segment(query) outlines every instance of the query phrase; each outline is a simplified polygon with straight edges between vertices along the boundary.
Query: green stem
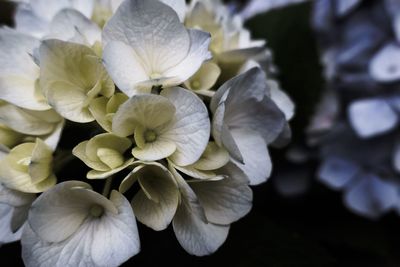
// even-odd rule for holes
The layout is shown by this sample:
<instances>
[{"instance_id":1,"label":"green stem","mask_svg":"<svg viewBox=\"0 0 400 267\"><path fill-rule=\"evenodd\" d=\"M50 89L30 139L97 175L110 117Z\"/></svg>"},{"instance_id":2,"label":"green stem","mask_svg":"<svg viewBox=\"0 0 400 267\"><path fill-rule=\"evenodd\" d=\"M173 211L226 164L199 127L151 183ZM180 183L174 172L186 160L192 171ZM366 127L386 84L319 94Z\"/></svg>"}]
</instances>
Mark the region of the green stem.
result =
<instances>
[{"instance_id":1,"label":"green stem","mask_svg":"<svg viewBox=\"0 0 400 267\"><path fill-rule=\"evenodd\" d=\"M112 176L111 176L106 179L104 187L102 193L103 196L108 197L109 194L111 189L112 180Z\"/></svg>"}]
</instances>

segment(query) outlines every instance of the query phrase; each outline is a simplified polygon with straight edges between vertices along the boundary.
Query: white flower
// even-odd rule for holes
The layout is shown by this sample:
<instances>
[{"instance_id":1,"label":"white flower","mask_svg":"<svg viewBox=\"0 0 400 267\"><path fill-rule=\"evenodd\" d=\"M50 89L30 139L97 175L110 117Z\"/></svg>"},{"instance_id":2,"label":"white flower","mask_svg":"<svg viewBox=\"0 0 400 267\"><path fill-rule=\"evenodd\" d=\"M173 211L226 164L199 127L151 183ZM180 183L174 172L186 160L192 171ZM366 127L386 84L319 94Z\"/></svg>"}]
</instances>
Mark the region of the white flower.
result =
<instances>
[{"instance_id":1,"label":"white flower","mask_svg":"<svg viewBox=\"0 0 400 267\"><path fill-rule=\"evenodd\" d=\"M92 114L98 123L105 131L110 132L112 131L112 121L115 114L120 106L129 99L125 94L121 93L116 93L110 98L102 96L94 99L90 104L89 109Z\"/></svg>"},{"instance_id":2,"label":"white flower","mask_svg":"<svg viewBox=\"0 0 400 267\"><path fill-rule=\"evenodd\" d=\"M187 27L201 29L210 32L212 37L211 49L218 61L221 61L229 63L238 62L242 63L247 59L260 53L266 48L264 48L265 40L252 40L249 31L243 27L243 22L241 17L237 15L232 15L228 9L218 0L211 1L207 0L197 0L192 2L191 9L186 19L185 23Z\"/></svg>"},{"instance_id":3,"label":"white flower","mask_svg":"<svg viewBox=\"0 0 400 267\"><path fill-rule=\"evenodd\" d=\"M52 156L53 150L44 143L41 139L37 138L35 143L24 143L17 146L10 150L10 151L5 157L0 160L0 183L4 184L7 188L28 193L35 193L44 192L56 184L56 178L53 173L52 166L53 157Z\"/></svg>"},{"instance_id":4,"label":"white flower","mask_svg":"<svg viewBox=\"0 0 400 267\"><path fill-rule=\"evenodd\" d=\"M36 137L40 137L49 146L55 151L61 136L64 125L64 121L54 110L36 111L24 109L15 106L6 102L0 101L0 132L2 132L2 140L6 141L6 143L1 143L9 148L17 144L25 138L29 136ZM8 135L12 134L12 136Z\"/></svg>"},{"instance_id":5,"label":"white flower","mask_svg":"<svg viewBox=\"0 0 400 267\"><path fill-rule=\"evenodd\" d=\"M141 188L131 201L132 207L137 218L140 222L153 229L159 231L166 229L171 222L176 212L180 198L180 194L177 183L174 177L168 169L160 163L154 162L137 162L136 166L133 170L123 181L120 186L119 191L124 193L137 181Z\"/></svg>"},{"instance_id":6,"label":"white flower","mask_svg":"<svg viewBox=\"0 0 400 267\"><path fill-rule=\"evenodd\" d=\"M114 93L115 87L103 66L100 59L96 55L94 51L87 47L79 44L54 40L45 40L40 47L40 85L50 105L60 114L69 120L82 123L91 122L94 118L89 109L90 104L93 99L101 95L111 97Z\"/></svg>"},{"instance_id":7,"label":"white flower","mask_svg":"<svg viewBox=\"0 0 400 267\"><path fill-rule=\"evenodd\" d=\"M68 8L77 10L89 18L91 17L93 10L94 0L56 0L58 1L50 0L30 0L25 3L19 3L15 16L15 26L18 31L40 38L44 37L49 31L50 24L55 15L60 11Z\"/></svg>"},{"instance_id":8,"label":"white flower","mask_svg":"<svg viewBox=\"0 0 400 267\"><path fill-rule=\"evenodd\" d=\"M134 134L134 138L137 146L132 151L133 156L138 159L146 161L154 161L169 157L175 163L181 166L186 166L194 163L200 158L206 147L209 139L210 131L210 123L206 106L194 93L179 87L164 89L160 95L147 94L135 95L121 106L114 117L112 125L112 130L115 134L125 137Z\"/></svg>"},{"instance_id":9,"label":"white flower","mask_svg":"<svg viewBox=\"0 0 400 267\"><path fill-rule=\"evenodd\" d=\"M64 41L68 41L83 44L93 48L96 45L101 47L101 30L99 26L86 17L81 13L75 10L71 9L64 9L58 13L53 19L49 27L49 33L45 37L45 39L58 39Z\"/></svg>"},{"instance_id":10,"label":"white flower","mask_svg":"<svg viewBox=\"0 0 400 267\"><path fill-rule=\"evenodd\" d=\"M29 267L62 267L85 266L111 267L118 266L139 252L140 248L139 240L135 218L129 203L119 192L113 191L109 199L93 191L88 184L77 181L70 181L59 184L51 190L44 193L34 202L30 211L27 225L24 230L21 240L22 246L22 255L25 265Z\"/></svg>"},{"instance_id":11,"label":"white flower","mask_svg":"<svg viewBox=\"0 0 400 267\"><path fill-rule=\"evenodd\" d=\"M276 140L283 130L286 121L283 113L269 96L269 91L264 72L257 68L253 68L247 72L232 79L225 83L216 93L212 99L210 107L214 115L212 133L216 143L221 146L225 147L229 152L235 163L248 175L251 184L258 184L264 182L269 177L271 170L271 164L267 147L271 143Z\"/></svg>"},{"instance_id":12,"label":"white flower","mask_svg":"<svg viewBox=\"0 0 400 267\"><path fill-rule=\"evenodd\" d=\"M186 88L192 90L196 93L200 95L208 95L209 91L216 83L221 73L221 71L217 64L216 64L212 62L205 62L197 72L188 80L184 83Z\"/></svg>"},{"instance_id":13,"label":"white flower","mask_svg":"<svg viewBox=\"0 0 400 267\"><path fill-rule=\"evenodd\" d=\"M181 84L191 77L200 68L201 64L211 56L208 50L210 38L209 34L198 30L188 30L183 26L174 10L168 6L156 0L128 0L122 3L115 14L106 25L103 31L103 41L105 45L103 56L107 70L118 87L129 96L142 92L149 92L153 86L169 87Z\"/></svg>"},{"instance_id":14,"label":"white flower","mask_svg":"<svg viewBox=\"0 0 400 267\"><path fill-rule=\"evenodd\" d=\"M35 198L35 194L24 193L9 189L0 183L0 246L3 244L13 242L20 239L22 232L23 226L27 218L28 212L31 204Z\"/></svg>"},{"instance_id":15,"label":"white flower","mask_svg":"<svg viewBox=\"0 0 400 267\"><path fill-rule=\"evenodd\" d=\"M189 176L196 179L219 180L225 178L223 175L217 175L216 171L224 166L228 163L230 159L229 154L224 148L220 147L214 142L209 142L204 152L198 161L193 164L186 166L178 166L173 162L169 160L169 164L176 169Z\"/></svg>"},{"instance_id":16,"label":"white flower","mask_svg":"<svg viewBox=\"0 0 400 267\"><path fill-rule=\"evenodd\" d=\"M238 168L234 164L230 163L218 171L227 177L222 180L207 180L192 182L186 182L175 169L170 166L170 170L174 175L179 186L181 194L181 200L175 216L173 220L173 227L176 237L183 248L189 253L198 256L208 255L216 251L225 241L229 232L230 224L236 221L247 214L251 210L252 192L248 185L248 181L246 175Z\"/></svg>"},{"instance_id":17,"label":"white flower","mask_svg":"<svg viewBox=\"0 0 400 267\"><path fill-rule=\"evenodd\" d=\"M40 43L37 39L11 29L3 28L0 31L0 63L1 67L0 72L0 89L1 87L0 99L4 100L23 108L34 110L47 110L51 108L44 97L38 85L39 72L40 72L39 68L34 61L32 57L35 49L39 47Z\"/></svg>"},{"instance_id":18,"label":"white flower","mask_svg":"<svg viewBox=\"0 0 400 267\"><path fill-rule=\"evenodd\" d=\"M88 166L93 169L87 173L87 178L92 179L99 179L106 178L126 168L132 164L133 158L125 160L124 153L131 147L132 143L129 139L118 136L108 133L98 135L87 141L82 142L73 149L73 154L84 162Z\"/></svg>"}]
</instances>

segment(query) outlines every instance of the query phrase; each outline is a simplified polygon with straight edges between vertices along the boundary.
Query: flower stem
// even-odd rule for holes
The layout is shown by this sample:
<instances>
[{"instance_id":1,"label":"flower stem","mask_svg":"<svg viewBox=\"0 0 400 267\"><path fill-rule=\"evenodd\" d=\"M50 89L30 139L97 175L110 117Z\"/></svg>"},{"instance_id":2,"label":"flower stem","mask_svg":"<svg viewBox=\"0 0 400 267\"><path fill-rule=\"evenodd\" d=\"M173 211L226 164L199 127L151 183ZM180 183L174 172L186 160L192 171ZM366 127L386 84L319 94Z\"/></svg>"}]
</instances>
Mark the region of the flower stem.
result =
<instances>
[{"instance_id":1,"label":"flower stem","mask_svg":"<svg viewBox=\"0 0 400 267\"><path fill-rule=\"evenodd\" d=\"M112 181L112 176L111 176L106 179L102 193L102 195L108 198L109 193L110 193Z\"/></svg>"}]
</instances>

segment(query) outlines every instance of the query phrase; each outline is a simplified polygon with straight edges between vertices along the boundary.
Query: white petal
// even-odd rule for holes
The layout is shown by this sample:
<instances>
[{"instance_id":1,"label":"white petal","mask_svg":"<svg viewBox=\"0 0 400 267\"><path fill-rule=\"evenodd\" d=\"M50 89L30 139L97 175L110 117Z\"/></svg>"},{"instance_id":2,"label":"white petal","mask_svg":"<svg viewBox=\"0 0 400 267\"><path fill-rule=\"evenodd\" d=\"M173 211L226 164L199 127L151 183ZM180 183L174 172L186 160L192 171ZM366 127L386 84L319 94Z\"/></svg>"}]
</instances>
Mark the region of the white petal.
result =
<instances>
[{"instance_id":1,"label":"white petal","mask_svg":"<svg viewBox=\"0 0 400 267\"><path fill-rule=\"evenodd\" d=\"M56 151L56 149L61 138L62 133L64 128L65 122L63 119L60 123L58 123L56 127L52 133L44 137L44 142L54 151Z\"/></svg>"},{"instance_id":2,"label":"white petal","mask_svg":"<svg viewBox=\"0 0 400 267\"><path fill-rule=\"evenodd\" d=\"M30 6L31 5L19 4L15 13L14 22L15 20L15 28L20 32L34 36L36 38L41 38L47 33L48 29L48 22L42 19L35 14Z\"/></svg>"},{"instance_id":3,"label":"white petal","mask_svg":"<svg viewBox=\"0 0 400 267\"><path fill-rule=\"evenodd\" d=\"M3 185L1 183L0 186L0 203L2 204L6 204L10 206L17 207L28 205L33 202L35 198L35 194L33 194L25 193L9 189Z\"/></svg>"},{"instance_id":4,"label":"white petal","mask_svg":"<svg viewBox=\"0 0 400 267\"><path fill-rule=\"evenodd\" d=\"M61 10L68 7L69 5L68 0L50 1L52 0L30 0L30 2L32 9L34 13L42 18L47 21L51 21L52 18Z\"/></svg>"},{"instance_id":5,"label":"white petal","mask_svg":"<svg viewBox=\"0 0 400 267\"><path fill-rule=\"evenodd\" d=\"M380 82L389 82L398 81L400 78L400 47L396 44L388 44L383 48L374 56L370 62L369 70L372 77L376 80Z\"/></svg>"},{"instance_id":6,"label":"white petal","mask_svg":"<svg viewBox=\"0 0 400 267\"><path fill-rule=\"evenodd\" d=\"M36 86L36 81L39 77L39 67L37 66L32 58L33 51L40 45L39 40L30 36L22 34L12 30L6 29L0 29L0 64L2 67L0 70L0 88L2 92L0 98L11 103L24 108L36 110L46 110L50 108L40 91Z\"/></svg>"},{"instance_id":7,"label":"white petal","mask_svg":"<svg viewBox=\"0 0 400 267\"><path fill-rule=\"evenodd\" d=\"M384 181L373 175L365 175L358 178L361 180L346 191L344 197L344 201L348 208L361 215L371 218L377 218L396 206L398 199L398 185Z\"/></svg>"},{"instance_id":8,"label":"white petal","mask_svg":"<svg viewBox=\"0 0 400 267\"><path fill-rule=\"evenodd\" d=\"M352 103L351 104L348 110L349 119L353 127L359 136L363 138L368 138L380 134L388 132L396 126L398 122L398 116L396 113L387 102L381 99L367 99L363 100L359 100Z\"/></svg>"},{"instance_id":9,"label":"white petal","mask_svg":"<svg viewBox=\"0 0 400 267\"><path fill-rule=\"evenodd\" d=\"M210 34L202 31L196 30L189 30L190 40L191 44L190 49L186 57L178 64L170 68L165 72L164 71L164 76L169 77L176 77L175 84L171 84L171 86L179 84L187 80L197 72L200 68L203 62L211 58L211 54L208 49L210 42L211 38Z\"/></svg>"},{"instance_id":10,"label":"white petal","mask_svg":"<svg viewBox=\"0 0 400 267\"><path fill-rule=\"evenodd\" d=\"M217 250L226 240L229 230L229 226L218 225L204 221L204 212L194 192L187 184L182 177L176 176L182 195L181 202L173 221L173 228L178 241L185 250L189 253L198 256L202 256L211 254Z\"/></svg>"},{"instance_id":11,"label":"white petal","mask_svg":"<svg viewBox=\"0 0 400 267\"><path fill-rule=\"evenodd\" d=\"M237 145L230 132L228 127L225 123L224 118L225 120L225 103L221 102L215 111L212 122L212 135L216 143L220 146L225 148L229 153L232 158L239 162L243 163L243 157Z\"/></svg>"},{"instance_id":12,"label":"white petal","mask_svg":"<svg viewBox=\"0 0 400 267\"><path fill-rule=\"evenodd\" d=\"M160 1L174 9L175 11L178 15L181 22L184 22L187 7L186 6L186 1L184 0L160 0Z\"/></svg>"},{"instance_id":13,"label":"white petal","mask_svg":"<svg viewBox=\"0 0 400 267\"><path fill-rule=\"evenodd\" d=\"M285 115L270 98L266 97L261 101L257 103L251 101L247 102L242 102L240 106L231 105L227 100L226 104L227 124L231 128L235 128L239 127L253 130L258 132L265 141L267 145L276 140L283 130L286 124Z\"/></svg>"},{"instance_id":14,"label":"white petal","mask_svg":"<svg viewBox=\"0 0 400 267\"><path fill-rule=\"evenodd\" d=\"M257 68L253 68L243 74L235 77L223 84L217 91L211 101L210 108L214 112L222 100L227 91L229 91L229 95L232 94L231 101L230 99L232 105L237 106L239 105L234 105L248 99L253 99L257 101L261 101L264 97L267 91L267 83L265 73L261 69Z\"/></svg>"},{"instance_id":15,"label":"white petal","mask_svg":"<svg viewBox=\"0 0 400 267\"><path fill-rule=\"evenodd\" d=\"M60 242L70 237L82 224L87 217L90 211L91 205L98 204L117 214L116 208L109 204L105 198L92 191L87 189L91 189L89 185L82 182L70 181L59 184L52 189L42 194L32 205L29 217L29 224L42 240L49 242Z\"/></svg>"},{"instance_id":16,"label":"white petal","mask_svg":"<svg viewBox=\"0 0 400 267\"><path fill-rule=\"evenodd\" d=\"M208 143L210 135L210 123L207 109L201 99L191 92L182 88L177 87L165 89L161 92L161 95L167 98L172 102L176 109L176 113L172 122L170 122L169 127L165 132L161 134L160 138L169 140L175 143L177 147L176 152L169 158L176 164L182 166L186 166L194 163L201 157Z\"/></svg>"},{"instance_id":17,"label":"white petal","mask_svg":"<svg viewBox=\"0 0 400 267\"><path fill-rule=\"evenodd\" d=\"M22 257L26 266L31 267L41 266L45 267L62 266L83 266L106 267L116 267L120 265L128 259L138 253L140 249L137 227L133 213L129 203L120 193L113 191L109 202L113 204L118 211L116 214L106 212L101 218L97 219L88 218L70 238L60 243L49 243L42 240L28 225L25 229L21 240L22 246Z\"/></svg>"},{"instance_id":18,"label":"white petal","mask_svg":"<svg viewBox=\"0 0 400 267\"><path fill-rule=\"evenodd\" d=\"M265 74L261 70L256 68L249 71L229 81L218 90L218 91L231 84L231 87L225 101L225 114L224 122L230 129L235 128L244 128L259 132L267 144L269 144L275 140L283 130L286 122L284 114L272 100L272 99L265 95L268 89L265 78ZM264 97L260 96L263 92Z\"/></svg>"},{"instance_id":19,"label":"white petal","mask_svg":"<svg viewBox=\"0 0 400 267\"><path fill-rule=\"evenodd\" d=\"M49 134L53 132L56 126L53 120L53 118L59 121L62 119L52 110L40 112L35 112L27 110L22 109L10 104L4 102L0 104L0 123L4 124L15 131L25 134L30 135L44 135ZM52 117L52 122L45 120L49 117Z\"/></svg>"},{"instance_id":20,"label":"white petal","mask_svg":"<svg viewBox=\"0 0 400 267\"><path fill-rule=\"evenodd\" d=\"M3 204L0 204L0 246L3 244L10 243L19 240L21 236L22 232L22 230L19 231L15 233L12 230L11 226L11 222L13 214L14 209L11 206Z\"/></svg>"},{"instance_id":21,"label":"white petal","mask_svg":"<svg viewBox=\"0 0 400 267\"><path fill-rule=\"evenodd\" d=\"M123 42L132 47L145 65L149 75L153 73L162 73L167 69L173 67L184 59L188 53L190 46L190 38L188 32L179 20L178 16L172 8L156 0L131 0L122 3L114 15L105 26L103 32L103 39L106 44L113 40Z\"/></svg>"},{"instance_id":22,"label":"white petal","mask_svg":"<svg viewBox=\"0 0 400 267\"><path fill-rule=\"evenodd\" d=\"M256 185L265 182L270 177L272 169L272 164L266 144L263 138L256 132L250 130L240 129L235 130L231 131L233 137L243 157L244 164L234 161L234 163L248 176L251 185Z\"/></svg>"},{"instance_id":23,"label":"white petal","mask_svg":"<svg viewBox=\"0 0 400 267\"><path fill-rule=\"evenodd\" d=\"M136 172L132 172L131 175L137 175L139 180L138 180L142 188L131 201L132 207L138 220L154 230L159 231L166 229L171 222L175 214L178 205L179 197L179 193L178 188L173 176L162 164L150 163Z\"/></svg>"},{"instance_id":24,"label":"white petal","mask_svg":"<svg viewBox=\"0 0 400 267\"><path fill-rule=\"evenodd\" d=\"M135 218L130 205L123 195L116 191L112 191L110 199L118 210L118 214L109 216L99 223L94 236L91 250L93 261L97 266L118 266L136 254L140 251L140 242Z\"/></svg>"},{"instance_id":25,"label":"white petal","mask_svg":"<svg viewBox=\"0 0 400 267\"><path fill-rule=\"evenodd\" d=\"M133 48L122 42L116 41L111 41L105 46L103 53L103 59L109 74L119 89L129 96L141 93L148 93L150 92L149 88L138 88L137 83L149 80L145 65L142 60Z\"/></svg>"},{"instance_id":26,"label":"white petal","mask_svg":"<svg viewBox=\"0 0 400 267\"><path fill-rule=\"evenodd\" d=\"M71 9L65 9L60 12L55 16L50 25L50 29L49 36L45 37L51 39L49 38L59 39L65 41L71 41L87 45L92 46L97 42L101 42L101 30L96 24L86 17L81 13L75 10Z\"/></svg>"},{"instance_id":27,"label":"white petal","mask_svg":"<svg viewBox=\"0 0 400 267\"><path fill-rule=\"evenodd\" d=\"M294 115L294 111L295 107L293 102L287 94L280 89L278 84L277 82L273 80L269 80L268 83L270 87L271 98L283 113L285 114L286 120L290 120Z\"/></svg>"},{"instance_id":28,"label":"white petal","mask_svg":"<svg viewBox=\"0 0 400 267\"><path fill-rule=\"evenodd\" d=\"M334 189L340 189L345 187L351 183L356 177L356 175L360 172L360 168L354 163L350 161L339 158L333 157L328 157L323 163L320 167L318 171L318 178L321 182L330 187Z\"/></svg>"},{"instance_id":29,"label":"white petal","mask_svg":"<svg viewBox=\"0 0 400 267\"><path fill-rule=\"evenodd\" d=\"M247 176L237 167L231 163L220 169L218 173L222 175L226 175L226 178L218 181L204 181L189 184L199 199L201 205L204 209L208 221L217 224L227 225L234 222L246 215L250 211L252 204L252 192L248 184Z\"/></svg>"},{"instance_id":30,"label":"white petal","mask_svg":"<svg viewBox=\"0 0 400 267\"><path fill-rule=\"evenodd\" d=\"M204 180L219 180L225 178L222 176L218 176L215 172L211 171L209 171L199 170L194 167L194 165L185 166L185 167L178 166L173 163L170 161L169 160L169 164L174 168L187 175L192 178ZM229 160L229 155L228 158Z\"/></svg>"}]
</instances>

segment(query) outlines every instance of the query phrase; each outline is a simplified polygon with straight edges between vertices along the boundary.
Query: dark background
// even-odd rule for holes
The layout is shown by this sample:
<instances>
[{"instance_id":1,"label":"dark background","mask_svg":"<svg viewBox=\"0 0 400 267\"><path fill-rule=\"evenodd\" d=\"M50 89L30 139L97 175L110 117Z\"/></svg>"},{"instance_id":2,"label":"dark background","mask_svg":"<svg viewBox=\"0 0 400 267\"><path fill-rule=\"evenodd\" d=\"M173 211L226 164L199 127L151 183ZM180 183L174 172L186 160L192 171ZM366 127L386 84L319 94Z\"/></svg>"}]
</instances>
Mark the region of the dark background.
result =
<instances>
[{"instance_id":1,"label":"dark background","mask_svg":"<svg viewBox=\"0 0 400 267\"><path fill-rule=\"evenodd\" d=\"M372 221L350 213L343 205L340 193L331 191L318 183L313 181L307 194L291 198L282 197L275 190L273 181L279 173L288 171L299 172L299 176L308 173L310 180L314 181L313 175L316 163L312 162L304 166L297 166L286 162L283 150L273 150L274 174L270 181L263 185L254 187L254 206L249 215L232 225L228 239L222 247L213 255L200 258L188 255L179 245L171 228L162 232L155 232L139 224L139 231L141 238L142 252L123 265L124 266L224 266L366 266L400 266L400 219L394 214L389 214L377 221ZM255 37L266 38L275 55L275 62L280 71L279 79L284 90L289 93L296 103L296 117L291 123L294 134L294 143L300 144L304 142L304 128L307 124L324 86L319 63L315 39L309 25L311 4L306 3L266 13L247 22ZM19 243L3 246L0 250L0 266L22 266ZM0 1L0 24L11 24L12 5Z\"/></svg>"}]
</instances>

